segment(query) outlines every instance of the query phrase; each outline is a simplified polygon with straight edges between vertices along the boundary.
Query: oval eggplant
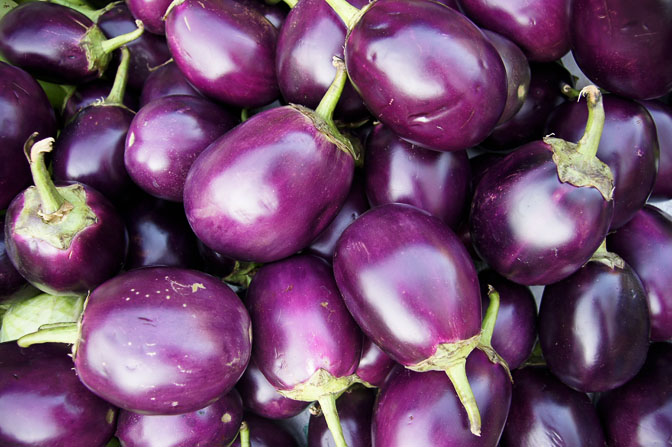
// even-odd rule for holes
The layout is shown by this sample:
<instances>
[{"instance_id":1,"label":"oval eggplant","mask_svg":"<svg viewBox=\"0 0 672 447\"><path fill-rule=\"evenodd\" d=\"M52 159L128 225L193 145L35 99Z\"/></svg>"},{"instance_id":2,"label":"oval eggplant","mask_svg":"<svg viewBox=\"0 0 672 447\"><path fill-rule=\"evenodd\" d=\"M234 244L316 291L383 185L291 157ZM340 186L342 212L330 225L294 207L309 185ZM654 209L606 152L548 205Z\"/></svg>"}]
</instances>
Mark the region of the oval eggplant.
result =
<instances>
[{"instance_id":1,"label":"oval eggplant","mask_svg":"<svg viewBox=\"0 0 672 447\"><path fill-rule=\"evenodd\" d=\"M144 23L147 30L152 33L162 35L165 33L165 23L163 19L172 0L127 0L126 3L128 8L135 18L140 20Z\"/></svg>"},{"instance_id":2,"label":"oval eggplant","mask_svg":"<svg viewBox=\"0 0 672 447\"><path fill-rule=\"evenodd\" d=\"M180 70L174 62L170 62L153 70L146 79L141 92L139 103L140 107L144 106L155 99L166 96L175 95L179 95L202 96L186 79Z\"/></svg>"},{"instance_id":3,"label":"oval eggplant","mask_svg":"<svg viewBox=\"0 0 672 447\"><path fill-rule=\"evenodd\" d=\"M641 103L647 110L650 114L654 122L656 129L658 144L660 150L658 171L655 184L652 193L653 197L672 199L672 107L659 101L642 101Z\"/></svg>"}]
</instances>

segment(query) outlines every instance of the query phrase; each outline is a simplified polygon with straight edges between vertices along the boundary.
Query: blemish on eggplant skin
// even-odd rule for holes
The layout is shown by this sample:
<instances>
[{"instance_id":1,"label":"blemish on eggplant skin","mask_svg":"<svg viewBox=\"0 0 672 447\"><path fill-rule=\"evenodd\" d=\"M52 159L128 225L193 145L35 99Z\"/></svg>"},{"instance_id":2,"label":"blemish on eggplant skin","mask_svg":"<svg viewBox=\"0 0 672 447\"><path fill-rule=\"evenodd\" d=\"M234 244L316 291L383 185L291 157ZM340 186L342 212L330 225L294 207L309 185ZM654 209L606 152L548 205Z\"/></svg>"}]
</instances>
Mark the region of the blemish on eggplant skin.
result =
<instances>
[{"instance_id":1,"label":"blemish on eggplant skin","mask_svg":"<svg viewBox=\"0 0 672 447\"><path fill-rule=\"evenodd\" d=\"M227 423L231 422L232 418L230 414L228 412L223 414L221 420L223 423Z\"/></svg>"}]
</instances>

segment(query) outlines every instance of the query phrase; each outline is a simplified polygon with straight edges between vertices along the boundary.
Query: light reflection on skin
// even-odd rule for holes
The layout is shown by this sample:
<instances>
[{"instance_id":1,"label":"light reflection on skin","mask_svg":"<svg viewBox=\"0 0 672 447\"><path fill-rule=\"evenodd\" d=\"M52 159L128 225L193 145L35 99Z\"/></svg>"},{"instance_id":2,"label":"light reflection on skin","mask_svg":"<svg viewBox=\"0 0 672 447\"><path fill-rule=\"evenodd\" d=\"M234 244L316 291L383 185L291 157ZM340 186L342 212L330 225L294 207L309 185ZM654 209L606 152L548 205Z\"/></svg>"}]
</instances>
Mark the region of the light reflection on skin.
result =
<instances>
[{"instance_id":1,"label":"light reflection on skin","mask_svg":"<svg viewBox=\"0 0 672 447\"><path fill-rule=\"evenodd\" d=\"M296 64L296 71L300 73L308 79L313 79L318 83L324 85L330 85L335 77L336 69L331 64L315 63L315 56L320 53L320 49L323 45L322 41L322 36L326 35L339 34L343 35L342 29L329 18L322 16L318 16L318 23L312 23L308 29L313 33L306 33L296 44L292 51L292 65Z\"/></svg>"},{"instance_id":2,"label":"light reflection on skin","mask_svg":"<svg viewBox=\"0 0 672 447\"><path fill-rule=\"evenodd\" d=\"M11 393L0 394L0 431L6 437L10 437L27 444L37 444L49 439L54 439L63 431L63 427L56 416L56 409L62 409L65 402L65 395L52 396L31 394L23 392ZM16 402L22 402L22 405L16 405ZM30 429L27 428L26 424L30 424ZM39 420L39 424L32 423Z\"/></svg>"}]
</instances>

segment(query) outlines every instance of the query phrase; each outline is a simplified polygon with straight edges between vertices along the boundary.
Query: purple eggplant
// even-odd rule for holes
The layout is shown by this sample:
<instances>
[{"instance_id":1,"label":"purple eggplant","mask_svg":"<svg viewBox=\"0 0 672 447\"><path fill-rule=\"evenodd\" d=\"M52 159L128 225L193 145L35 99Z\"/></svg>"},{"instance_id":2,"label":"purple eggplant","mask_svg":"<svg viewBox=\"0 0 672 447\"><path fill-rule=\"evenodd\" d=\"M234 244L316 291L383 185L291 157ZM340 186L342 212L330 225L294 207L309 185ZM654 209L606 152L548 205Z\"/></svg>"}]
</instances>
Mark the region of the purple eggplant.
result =
<instances>
[{"instance_id":1,"label":"purple eggplant","mask_svg":"<svg viewBox=\"0 0 672 447\"><path fill-rule=\"evenodd\" d=\"M121 442L123 447L166 447L225 446L232 442L237 435L243 416L243 410L241 398L235 389L211 404L201 409L189 413L177 415L144 415L122 410L119 415L116 435Z\"/></svg>"},{"instance_id":2,"label":"purple eggplant","mask_svg":"<svg viewBox=\"0 0 672 447\"><path fill-rule=\"evenodd\" d=\"M81 384L72 368L72 362L63 346L43 346L21 349L14 343L1 343L0 351L0 445L16 447L100 447L106 444L113 435L117 410L113 406L94 395Z\"/></svg>"},{"instance_id":3,"label":"purple eggplant","mask_svg":"<svg viewBox=\"0 0 672 447\"><path fill-rule=\"evenodd\" d=\"M181 95L202 96L186 79L175 63L172 61L155 69L148 76L143 86L139 102L140 107L143 107L150 102L161 97L173 95Z\"/></svg>"},{"instance_id":4,"label":"purple eggplant","mask_svg":"<svg viewBox=\"0 0 672 447\"><path fill-rule=\"evenodd\" d=\"M0 303L27 284L26 280L22 277L13 265L7 253L5 241L5 235L4 231L0 231ZM4 230L5 222L5 217L0 215L0 229Z\"/></svg>"},{"instance_id":5,"label":"purple eggplant","mask_svg":"<svg viewBox=\"0 0 672 447\"><path fill-rule=\"evenodd\" d=\"M256 416L252 414L246 413L244 417L244 429L241 427L241 435L229 447L299 447L299 445L289 432L273 421ZM241 443L241 438L244 434L246 442Z\"/></svg>"},{"instance_id":6,"label":"purple eggplant","mask_svg":"<svg viewBox=\"0 0 672 447\"><path fill-rule=\"evenodd\" d=\"M211 144L192 165L186 180L184 192L184 206L189 223L196 234L207 246L223 255L245 261L268 262L284 258L306 247L332 220L347 197L354 171L353 149L351 143L338 132L332 119L333 110L345 82L345 74L342 65L334 82L315 112L300 106L286 106L270 109L255 115Z\"/></svg>"},{"instance_id":7,"label":"purple eggplant","mask_svg":"<svg viewBox=\"0 0 672 447\"><path fill-rule=\"evenodd\" d=\"M672 346L668 343L656 343L651 345L645 364L636 377L621 387L602 394L598 402L597 408L610 447L664 447L669 444L672 431L672 382L669 380L672 374Z\"/></svg>"},{"instance_id":8,"label":"purple eggplant","mask_svg":"<svg viewBox=\"0 0 672 447\"><path fill-rule=\"evenodd\" d=\"M468 414L472 432L480 433L480 417L465 371L466 358L479 342L481 322L481 302L476 271L469 255L459 239L442 221L417 208L403 204L386 204L368 211L350 225L339 239L334 256L334 273L339 288L349 310L366 335L394 360L408 368L421 372L433 370L445 371L453 383Z\"/></svg>"},{"instance_id":9,"label":"purple eggplant","mask_svg":"<svg viewBox=\"0 0 672 447\"><path fill-rule=\"evenodd\" d=\"M98 79L76 87L64 100L61 112L61 119L63 123L67 123L80 111L86 107L96 102L102 101L109 95L112 88L112 83L102 79ZM126 90L123 97L123 104L131 110L137 110L137 99L133 94Z\"/></svg>"},{"instance_id":10,"label":"purple eggplant","mask_svg":"<svg viewBox=\"0 0 672 447\"><path fill-rule=\"evenodd\" d=\"M360 386L353 386L344 392L338 399L336 403L345 439L349 447L372 447L371 432L371 427L373 408L375 397L373 390ZM332 437L328 429L325 418L320 414L315 414L310 417L308 429L308 447L335 447Z\"/></svg>"},{"instance_id":11,"label":"purple eggplant","mask_svg":"<svg viewBox=\"0 0 672 447\"><path fill-rule=\"evenodd\" d=\"M265 18L277 29L281 29L288 14L292 0L287 0L286 2L280 1L276 3L272 1L267 2L258 0L233 0L246 6L258 11Z\"/></svg>"},{"instance_id":12,"label":"purple eggplant","mask_svg":"<svg viewBox=\"0 0 672 447\"><path fill-rule=\"evenodd\" d=\"M231 105L249 108L263 106L273 101L279 94L275 73L274 60L277 29L255 10L234 1L224 0L175 0L171 5L165 17L166 25L166 36L170 50L176 63L187 79L197 88L208 96Z\"/></svg>"},{"instance_id":13,"label":"purple eggplant","mask_svg":"<svg viewBox=\"0 0 672 447\"><path fill-rule=\"evenodd\" d=\"M341 298L329 264L322 259L311 255L300 255L261 267L253 278L248 290L246 302L253 322L255 342L253 352L255 362L269 382L282 394L287 397L308 402L319 401L337 447L346 447L335 406L336 396L349 387L355 380L353 375L360 359L362 336Z\"/></svg>"},{"instance_id":14,"label":"purple eggplant","mask_svg":"<svg viewBox=\"0 0 672 447\"><path fill-rule=\"evenodd\" d=\"M521 48L530 60L541 62L552 62L560 58L570 50L570 27L574 25L569 21L569 12L570 0L498 0L494 1L480 0L459 0L460 5L465 14L477 24L482 27L500 34L511 40Z\"/></svg>"},{"instance_id":15,"label":"purple eggplant","mask_svg":"<svg viewBox=\"0 0 672 447\"><path fill-rule=\"evenodd\" d=\"M306 402L289 399L278 392L269 382L265 377L254 361L252 360L236 386L242 398L243 404L245 409L254 413L259 416L271 419L285 419L295 416L305 409L308 405Z\"/></svg>"},{"instance_id":16,"label":"purple eggplant","mask_svg":"<svg viewBox=\"0 0 672 447\"><path fill-rule=\"evenodd\" d=\"M128 131L135 114L122 103L125 91L130 59L129 49L123 48L122 52L123 56L111 91L103 101L94 103L78 112L65 126L56 141L53 162L54 180L59 183L71 181L83 183L95 189L114 203L120 203L129 195L134 187L124 165L124 145Z\"/></svg>"},{"instance_id":17,"label":"purple eggplant","mask_svg":"<svg viewBox=\"0 0 672 447\"><path fill-rule=\"evenodd\" d=\"M476 437L470 432L468 419L448 377L437 371L430 371L422 373L410 371L399 367L393 371L383 387L376 403L372 430L374 441L372 447L444 446L477 447L495 447L503 431L511 401L512 387L508 375L499 365L493 364L483 352L476 350L469 355L466 364L467 375L483 419L483 430L480 437Z\"/></svg>"},{"instance_id":18,"label":"purple eggplant","mask_svg":"<svg viewBox=\"0 0 672 447\"><path fill-rule=\"evenodd\" d=\"M656 128L659 150L659 161L657 177L652 192L652 196L659 198L665 198L672 199L672 107L659 101L642 101L641 104L647 109L653 120Z\"/></svg>"},{"instance_id":19,"label":"purple eggplant","mask_svg":"<svg viewBox=\"0 0 672 447\"><path fill-rule=\"evenodd\" d=\"M634 99L653 99L663 96L672 90L672 9L666 0L644 0L640 2L634 2L627 0L572 0L570 18L571 25L569 29L573 55L580 69L594 83L612 92Z\"/></svg>"},{"instance_id":20,"label":"purple eggplant","mask_svg":"<svg viewBox=\"0 0 672 447\"><path fill-rule=\"evenodd\" d=\"M385 379L396 364L393 360L374 343L368 338L364 334L362 344L362 350L360 360L355 374L357 378L357 381L370 388L381 387Z\"/></svg>"},{"instance_id":21,"label":"purple eggplant","mask_svg":"<svg viewBox=\"0 0 672 447\"><path fill-rule=\"evenodd\" d=\"M372 207L388 203L405 203L424 210L440 218L453 229L457 226L465 213L467 201L470 192L471 176L466 150L444 153L418 147L400 138L384 125L378 124L374 128L367 141L365 158L366 193Z\"/></svg>"},{"instance_id":22,"label":"purple eggplant","mask_svg":"<svg viewBox=\"0 0 672 447\"><path fill-rule=\"evenodd\" d=\"M165 28L164 17L172 0L127 0L126 3L128 8L134 17L144 23L147 30L151 33L162 35L165 33Z\"/></svg>"},{"instance_id":23,"label":"purple eggplant","mask_svg":"<svg viewBox=\"0 0 672 447\"><path fill-rule=\"evenodd\" d=\"M5 209L14 197L30 184L30 170L22 154L24 143L33 132L37 132L45 137L56 135L56 120L54 112L43 89L30 75L21 69L0 61L0 139L0 210Z\"/></svg>"},{"instance_id":24,"label":"purple eggplant","mask_svg":"<svg viewBox=\"0 0 672 447\"><path fill-rule=\"evenodd\" d=\"M233 273L236 265L236 261L213 250L208 247L199 239L197 239L198 250L203 264L203 271L214 276L225 277Z\"/></svg>"},{"instance_id":25,"label":"purple eggplant","mask_svg":"<svg viewBox=\"0 0 672 447\"><path fill-rule=\"evenodd\" d=\"M123 221L114 207L104 196L88 186L78 183L56 187L49 176L44 159L45 153L52 151L54 138L43 139L33 144L35 134L26 142L25 149L36 186L27 188L13 200L7 212L5 224L5 242L10 259L21 275L37 288L53 295L78 295L85 294L121 270L127 247L127 236Z\"/></svg>"},{"instance_id":26,"label":"purple eggplant","mask_svg":"<svg viewBox=\"0 0 672 447\"><path fill-rule=\"evenodd\" d=\"M192 412L208 406L231 389L242 375L250 358L252 335L249 315L241 301L229 287L215 278L197 271L166 267L147 267L119 275L98 287L91 293L80 323L50 328L22 337L18 343L23 346L48 341L73 342L73 355L76 372L82 382L96 394L119 407L136 413L169 415Z\"/></svg>"},{"instance_id":27,"label":"purple eggplant","mask_svg":"<svg viewBox=\"0 0 672 447\"><path fill-rule=\"evenodd\" d=\"M656 127L650 115L645 108L635 102L612 95L604 96L605 123L598 150L597 157L609 166L614 176L614 213L610 229L615 229L626 223L637 211L643 207L653 188L656 177L659 149L656 134ZM588 113L585 107L575 101L568 101L556 108L550 116L546 126L546 134L553 133L556 137L576 143L581 137L584 131Z\"/></svg>"},{"instance_id":28,"label":"purple eggplant","mask_svg":"<svg viewBox=\"0 0 672 447\"><path fill-rule=\"evenodd\" d=\"M571 389L564 385L544 367L529 366L513 372L513 389L511 406L500 444L503 447L530 447L549 446L568 447L572 446L593 447L606 447L604 434L596 411L587 395Z\"/></svg>"},{"instance_id":29,"label":"purple eggplant","mask_svg":"<svg viewBox=\"0 0 672 447\"><path fill-rule=\"evenodd\" d=\"M475 191L471 209L470 222L472 241L477 252L494 270L511 281L527 285L550 284L569 276L587 262L606 237L613 213L613 177L607 165L595 157L604 121L604 113L599 89L587 86L589 117L585 133L578 145L550 137L523 146L510 154L486 172Z\"/></svg>"},{"instance_id":30,"label":"purple eggplant","mask_svg":"<svg viewBox=\"0 0 672 447\"><path fill-rule=\"evenodd\" d=\"M669 266L672 261L672 218L658 209L650 205L646 205L642 210L638 211L630 221L610 236L607 242L609 249L623 258L635 271L646 289L651 325L651 340L656 341L665 341L672 338L672 296L669 292L672 288L672 277L669 271Z\"/></svg>"},{"instance_id":31,"label":"purple eggplant","mask_svg":"<svg viewBox=\"0 0 672 447\"><path fill-rule=\"evenodd\" d=\"M349 78L373 115L395 133L409 142L428 148L443 151L464 150L481 142L493 129L504 109L507 95L506 74L502 60L494 47L474 24L457 11L435 2L396 0L377 1L361 12L343 0L330 0L350 30L346 39L344 52Z\"/></svg>"},{"instance_id":32,"label":"purple eggplant","mask_svg":"<svg viewBox=\"0 0 672 447\"><path fill-rule=\"evenodd\" d=\"M324 0L301 0L290 12L287 19L287 24L280 29L276 52L276 68L279 88L286 101L303 105L310 108L316 108L332 81L336 71L332 63L333 56L344 58L343 45L347 31L346 25ZM368 113L360 97L348 81L335 112L336 118L348 121L356 121L366 117ZM354 0L352 5L362 7L369 3L365 0Z\"/></svg>"},{"instance_id":33,"label":"purple eggplant","mask_svg":"<svg viewBox=\"0 0 672 447\"><path fill-rule=\"evenodd\" d=\"M143 107L133 119L125 141L124 163L129 174L135 183L148 193L159 198L178 202L182 201L185 180L192 164L208 145L232 128L238 123L238 118L229 111L205 98L185 95L179 95L160 98Z\"/></svg>"},{"instance_id":34,"label":"purple eggplant","mask_svg":"<svg viewBox=\"0 0 672 447\"><path fill-rule=\"evenodd\" d=\"M142 23L138 22L138 28L127 34L106 40L102 30L83 14L73 9L55 3L37 2L28 2L13 9L0 20L0 53L11 63L22 68L38 78L63 84L76 84L92 80L103 75L111 59L111 52L142 35L143 29Z\"/></svg>"},{"instance_id":35,"label":"purple eggplant","mask_svg":"<svg viewBox=\"0 0 672 447\"><path fill-rule=\"evenodd\" d=\"M487 309L488 301L488 286L492 286L498 293L500 298L500 304L492 338L492 347L506 362L510 370L517 369L531 355L537 336L537 307L533 294L528 288L507 280L491 270L485 270L479 273L483 309Z\"/></svg>"},{"instance_id":36,"label":"purple eggplant","mask_svg":"<svg viewBox=\"0 0 672 447\"><path fill-rule=\"evenodd\" d=\"M490 168L505 157L505 154L498 152L484 152L470 158L469 160L472 176L472 184L471 188L473 192L483 176Z\"/></svg>"}]
</instances>

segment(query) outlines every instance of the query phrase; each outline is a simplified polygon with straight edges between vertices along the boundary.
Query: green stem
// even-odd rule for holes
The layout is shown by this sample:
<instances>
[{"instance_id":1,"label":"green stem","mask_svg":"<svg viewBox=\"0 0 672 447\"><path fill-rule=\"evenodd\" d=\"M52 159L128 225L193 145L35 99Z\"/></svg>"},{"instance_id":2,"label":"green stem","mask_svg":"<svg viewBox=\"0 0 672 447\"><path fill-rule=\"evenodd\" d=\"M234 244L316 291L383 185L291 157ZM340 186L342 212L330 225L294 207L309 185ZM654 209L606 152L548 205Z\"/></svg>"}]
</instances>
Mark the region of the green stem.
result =
<instances>
[{"instance_id":1,"label":"green stem","mask_svg":"<svg viewBox=\"0 0 672 447\"><path fill-rule=\"evenodd\" d=\"M288 5L290 9L295 7L298 2L298 0L284 0L284 2Z\"/></svg>"},{"instance_id":2,"label":"green stem","mask_svg":"<svg viewBox=\"0 0 672 447\"><path fill-rule=\"evenodd\" d=\"M127 47L121 47L121 58L112 88L109 94L104 100L104 104L109 105L122 105L127 83L130 60L130 52Z\"/></svg>"},{"instance_id":3,"label":"green stem","mask_svg":"<svg viewBox=\"0 0 672 447\"><path fill-rule=\"evenodd\" d=\"M623 269L625 268L625 263L623 259L616 254L608 251L606 245L606 237L590 259L590 262L599 262L604 264L608 266L612 270L616 268Z\"/></svg>"},{"instance_id":4,"label":"green stem","mask_svg":"<svg viewBox=\"0 0 672 447\"><path fill-rule=\"evenodd\" d=\"M595 85L589 85L581 90L580 95L586 97L588 109L588 118L584 134L577 144L577 152L587 157L595 157L598 149L605 120L605 116L601 92Z\"/></svg>"},{"instance_id":5,"label":"green stem","mask_svg":"<svg viewBox=\"0 0 672 447\"><path fill-rule=\"evenodd\" d=\"M318 399L321 409L333 438L336 445L336 447L347 447L347 444L345 440L336 407L336 394L327 394Z\"/></svg>"},{"instance_id":6,"label":"green stem","mask_svg":"<svg viewBox=\"0 0 672 447\"><path fill-rule=\"evenodd\" d=\"M566 83L562 83L561 87L561 91L563 95L564 95L570 100L577 100L581 97L581 92L570 85Z\"/></svg>"},{"instance_id":7,"label":"green stem","mask_svg":"<svg viewBox=\"0 0 672 447\"><path fill-rule=\"evenodd\" d=\"M135 22L138 28L130 32L101 42L101 47L104 54L109 53L117 49L138 38L143 34L144 30L144 26L141 21L137 20Z\"/></svg>"},{"instance_id":8,"label":"green stem","mask_svg":"<svg viewBox=\"0 0 672 447\"><path fill-rule=\"evenodd\" d=\"M332 127L336 128L333 118L333 113L341 96L343 90L347 79L347 74L344 62L335 56L332 61L337 70L335 77L327 91L321 100L315 111L317 115L323 119Z\"/></svg>"},{"instance_id":9,"label":"green stem","mask_svg":"<svg viewBox=\"0 0 672 447\"><path fill-rule=\"evenodd\" d=\"M232 272L227 276L223 278L223 281L240 286L247 289L257 271L263 264L260 263L235 261L234 268Z\"/></svg>"},{"instance_id":10,"label":"green stem","mask_svg":"<svg viewBox=\"0 0 672 447\"><path fill-rule=\"evenodd\" d=\"M240 441L241 447L250 447L250 433L248 424L244 420L241 424L240 431L239 430Z\"/></svg>"},{"instance_id":11,"label":"green stem","mask_svg":"<svg viewBox=\"0 0 672 447\"><path fill-rule=\"evenodd\" d=\"M325 0L329 5L343 21L348 29L352 29L357 20L360 13L360 10L350 4L345 0Z\"/></svg>"},{"instance_id":12,"label":"green stem","mask_svg":"<svg viewBox=\"0 0 672 447\"><path fill-rule=\"evenodd\" d=\"M445 370L454 387L458 397L467 414L470 425L470 431L477 436L481 436L481 416L472 390L466 374L466 358L462 358Z\"/></svg>"},{"instance_id":13,"label":"green stem","mask_svg":"<svg viewBox=\"0 0 672 447\"><path fill-rule=\"evenodd\" d=\"M24 152L28 159L34 183L39 195L41 204L41 212L45 215L51 215L57 212L66 203L64 198L58 191L54 183L51 178L44 159L44 154L53 151L54 138L48 138L35 142L38 133L33 133L26 142L24 148Z\"/></svg>"},{"instance_id":14,"label":"green stem","mask_svg":"<svg viewBox=\"0 0 672 447\"><path fill-rule=\"evenodd\" d=\"M247 121L249 118L249 109L247 108L242 108L241 111L240 117L241 123Z\"/></svg>"},{"instance_id":15,"label":"green stem","mask_svg":"<svg viewBox=\"0 0 672 447\"><path fill-rule=\"evenodd\" d=\"M78 323L74 322L70 323L61 323L49 324L41 326L39 330L30 334L25 335L16 341L20 347L28 347L34 344L48 343L55 342L60 343L75 344L79 336L79 332L80 332Z\"/></svg>"},{"instance_id":16,"label":"green stem","mask_svg":"<svg viewBox=\"0 0 672 447\"><path fill-rule=\"evenodd\" d=\"M484 345L491 346L491 343L500 304L500 297L498 292L490 285L488 285L488 296L490 301L482 325L482 334L480 343Z\"/></svg>"}]
</instances>

